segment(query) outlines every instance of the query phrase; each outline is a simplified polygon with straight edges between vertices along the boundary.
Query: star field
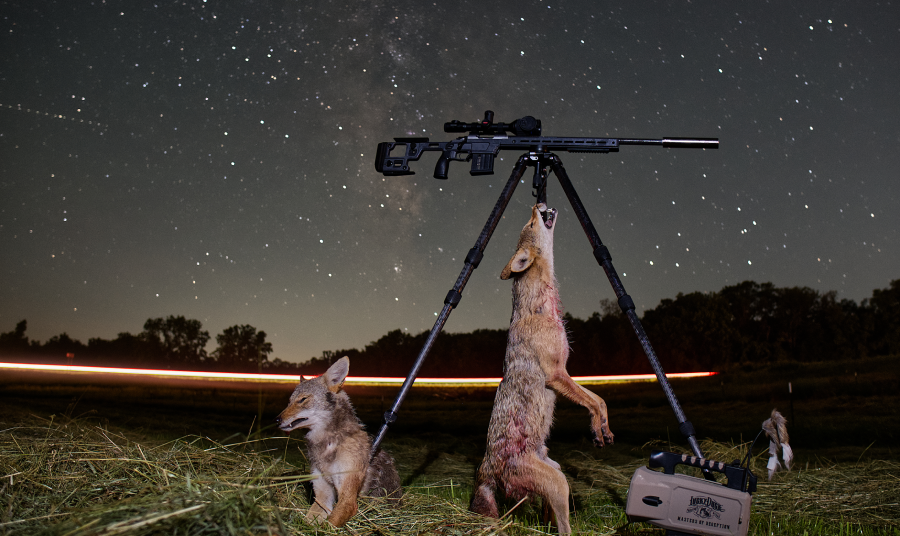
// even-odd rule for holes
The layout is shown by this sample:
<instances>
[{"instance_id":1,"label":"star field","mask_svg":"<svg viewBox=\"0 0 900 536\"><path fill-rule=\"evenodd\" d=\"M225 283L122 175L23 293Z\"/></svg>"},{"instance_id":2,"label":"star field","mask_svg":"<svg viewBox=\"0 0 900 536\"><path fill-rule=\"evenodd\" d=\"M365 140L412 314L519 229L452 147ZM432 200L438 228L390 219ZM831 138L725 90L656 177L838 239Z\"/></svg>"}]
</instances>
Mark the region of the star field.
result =
<instances>
[{"instance_id":1,"label":"star field","mask_svg":"<svg viewBox=\"0 0 900 536\"><path fill-rule=\"evenodd\" d=\"M442 132L444 121L477 121L488 108L504 123L529 114L542 120L544 135L631 137L719 137L718 151L625 146L616 154L559 154L639 311L682 292L711 291L746 280L838 291L840 297L860 301L900 276L898 196L900 10L894 3L643 3L632 5L574 2L340 4L332 2L274 4L189 0L169 3L91 2L1 2L0 122L0 332L27 318L29 338L43 340L63 332L79 340L140 331L147 318L174 315L198 319L213 336L234 324L249 324L267 333L276 357L296 362L339 348L359 348L397 327L415 333L431 327L519 154L501 152L492 177L470 177L467 164L453 163L448 182L431 178L436 155L427 152L409 177L383 177L374 170L375 147L397 136L424 136L443 142L457 135ZM446 329L453 332L506 327L510 314L510 283L498 280L533 203L528 180L519 187ZM551 177L547 202L560 210L555 248L562 301L569 313L585 318L614 296L555 178Z\"/></svg>"}]
</instances>

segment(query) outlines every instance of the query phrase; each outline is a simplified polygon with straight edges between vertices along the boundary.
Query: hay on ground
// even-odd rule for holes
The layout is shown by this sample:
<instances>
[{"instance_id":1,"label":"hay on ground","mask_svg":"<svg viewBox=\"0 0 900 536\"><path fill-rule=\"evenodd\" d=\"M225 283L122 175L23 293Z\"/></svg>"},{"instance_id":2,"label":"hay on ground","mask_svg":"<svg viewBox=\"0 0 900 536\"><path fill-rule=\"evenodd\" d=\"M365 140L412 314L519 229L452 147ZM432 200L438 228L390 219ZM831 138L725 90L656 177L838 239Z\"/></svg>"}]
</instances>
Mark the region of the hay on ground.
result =
<instances>
[{"instance_id":1,"label":"hay on ground","mask_svg":"<svg viewBox=\"0 0 900 536\"><path fill-rule=\"evenodd\" d=\"M54 418L0 429L0 534L97 535L194 534L338 534L334 528L309 526L304 517L309 505L303 483L309 480L308 468L284 462L284 453L301 445L297 439L275 438L224 445L205 438L189 437L170 442L135 442L122 433L86 419ZM362 498L359 512L344 528L354 534L494 534L503 526L470 513L460 505L432 494L428 487L408 490L399 510L378 499Z\"/></svg>"},{"instance_id":2,"label":"hay on ground","mask_svg":"<svg viewBox=\"0 0 900 536\"><path fill-rule=\"evenodd\" d=\"M97 535L202 534L286 535L291 534L438 534L442 535L543 534L554 532L521 507L500 520L488 520L467 511L468 497L460 487L459 477L471 468L452 468L454 456L439 458L440 476L405 488L402 507L396 508L379 499L361 498L359 512L343 529L310 526L306 521L308 468L302 456L287 456L303 446L302 441L285 437L221 444L207 438L189 437L169 442L137 441L132 436L89 419L56 418L47 420L35 418L17 426L0 425L0 535L33 534L78 536ZM754 516L819 519L836 523L850 522L875 527L900 527L900 510L897 491L900 487L900 464L892 461L872 461L853 464L820 463L777 474L772 483L761 480L753 501ZM623 507L631 476L640 463L613 467L588 455L573 452L560 462L573 484L573 528L582 533L611 535L626 524ZM702 443L710 458L725 461L744 458L748 444ZM756 474L765 476L765 449L750 460Z\"/></svg>"}]
</instances>

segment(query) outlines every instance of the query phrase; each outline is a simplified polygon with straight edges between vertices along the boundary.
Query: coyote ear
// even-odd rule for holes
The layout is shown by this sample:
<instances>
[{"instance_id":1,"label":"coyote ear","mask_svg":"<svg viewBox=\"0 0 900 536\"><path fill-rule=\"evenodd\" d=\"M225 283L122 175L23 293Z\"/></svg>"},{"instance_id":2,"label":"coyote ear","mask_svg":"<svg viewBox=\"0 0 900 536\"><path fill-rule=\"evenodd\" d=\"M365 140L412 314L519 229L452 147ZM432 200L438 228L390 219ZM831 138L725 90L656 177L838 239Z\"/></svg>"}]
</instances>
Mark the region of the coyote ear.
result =
<instances>
[{"instance_id":1,"label":"coyote ear","mask_svg":"<svg viewBox=\"0 0 900 536\"><path fill-rule=\"evenodd\" d=\"M530 267L534 259L530 248L520 248L514 255L501 273L501 279L505 280L510 278L513 272L521 272Z\"/></svg>"},{"instance_id":2,"label":"coyote ear","mask_svg":"<svg viewBox=\"0 0 900 536\"><path fill-rule=\"evenodd\" d=\"M340 389L349 372L349 358L344 356L332 365L323 375L326 386L332 392L337 393Z\"/></svg>"}]
</instances>

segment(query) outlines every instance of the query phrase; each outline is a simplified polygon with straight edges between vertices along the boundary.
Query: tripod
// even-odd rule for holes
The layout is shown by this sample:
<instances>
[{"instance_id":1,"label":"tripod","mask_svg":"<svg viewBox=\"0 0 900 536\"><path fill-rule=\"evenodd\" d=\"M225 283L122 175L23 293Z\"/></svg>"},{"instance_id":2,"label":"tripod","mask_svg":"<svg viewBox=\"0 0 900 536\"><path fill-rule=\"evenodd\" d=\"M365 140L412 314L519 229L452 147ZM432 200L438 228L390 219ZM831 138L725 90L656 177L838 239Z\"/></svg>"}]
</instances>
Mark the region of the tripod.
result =
<instances>
[{"instance_id":1,"label":"tripod","mask_svg":"<svg viewBox=\"0 0 900 536\"><path fill-rule=\"evenodd\" d=\"M415 362L400 390L390 410L384 413L384 422L372 445L372 456L376 453L390 425L396 421L399 408L405 399L424 361L453 309L457 306L470 276L483 258L483 253L517 186L528 166L535 166L533 184L538 202L546 202L546 182L549 167L557 177L591 245L594 256L604 270L615 293L620 307L628 319L679 422L679 429L686 438L695 456L703 457L693 426L686 418L635 311L634 301L626 292L618 275L613 266L608 248L603 244L567 174L560 159L555 154L538 150L521 155L514 167L507 182L474 246L466 255L464 267L444 301L444 305Z\"/></svg>"}]
</instances>

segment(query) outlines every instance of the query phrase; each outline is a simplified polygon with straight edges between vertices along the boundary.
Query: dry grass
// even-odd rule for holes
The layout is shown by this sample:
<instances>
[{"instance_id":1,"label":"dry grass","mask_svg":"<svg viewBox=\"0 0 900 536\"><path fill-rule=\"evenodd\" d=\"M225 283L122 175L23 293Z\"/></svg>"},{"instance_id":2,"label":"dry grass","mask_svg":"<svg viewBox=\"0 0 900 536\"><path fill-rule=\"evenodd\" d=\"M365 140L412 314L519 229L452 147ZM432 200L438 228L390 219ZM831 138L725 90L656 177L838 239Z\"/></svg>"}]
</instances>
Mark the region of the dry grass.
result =
<instances>
[{"instance_id":1,"label":"dry grass","mask_svg":"<svg viewBox=\"0 0 900 536\"><path fill-rule=\"evenodd\" d=\"M395 509L377 500L362 499L359 513L343 529L312 527L303 519L308 506L304 484L308 468L299 452L303 441L277 437L222 445L206 438L189 437L170 442L148 441L101 424L95 419L57 417L47 420L33 417L15 426L4 425L0 432L0 534L97 535L196 534L342 534L367 535L434 534L449 535L544 534L553 531L539 523L527 504L500 520L485 520L466 511L470 489L459 485L461 474L471 474L468 468L455 470L452 455L440 464L443 469L422 479L422 485L406 486L402 507ZM761 482L754 500L755 534L772 534L772 520L807 519L833 527L848 523L864 527L872 534L879 534L877 527L899 527L900 464L888 460L851 464L820 463L779 474L773 483ZM638 464L614 467L573 451L561 463L571 477L575 508L572 525L582 534L645 533L650 529L627 525L622 507L632 472ZM703 447L709 458L727 461L743 457L748 446L705 442ZM765 450L751 460L757 474L765 476ZM774 534L803 534L790 531Z\"/></svg>"},{"instance_id":2,"label":"dry grass","mask_svg":"<svg viewBox=\"0 0 900 536\"><path fill-rule=\"evenodd\" d=\"M194 436L166 443L136 442L122 433L86 419L57 419L39 420L0 430L0 534L108 535L183 534L260 534L339 533L334 529L309 526L303 516L309 507L303 485L307 469L302 461L296 465L286 462L288 451L296 451L302 442L284 437L225 445ZM345 528L352 534L392 534L441 533L492 534L502 526L473 515L458 504L435 495L441 486L409 489L399 510L374 499L363 499L359 513Z\"/></svg>"},{"instance_id":3,"label":"dry grass","mask_svg":"<svg viewBox=\"0 0 900 536\"><path fill-rule=\"evenodd\" d=\"M0 436L0 471L3 475L2 496L6 503L0 529L10 533L33 533L39 529L51 534L144 534L164 532L179 533L237 533L234 529L241 527L244 533L266 533L270 526L281 527L280 511L264 508L265 498L297 484L306 477L280 477L285 470L284 464L270 456L256 456L254 444L220 445L198 438L190 438L162 444L136 443L121 433L88 420L57 419L3 430Z\"/></svg>"}]
</instances>

